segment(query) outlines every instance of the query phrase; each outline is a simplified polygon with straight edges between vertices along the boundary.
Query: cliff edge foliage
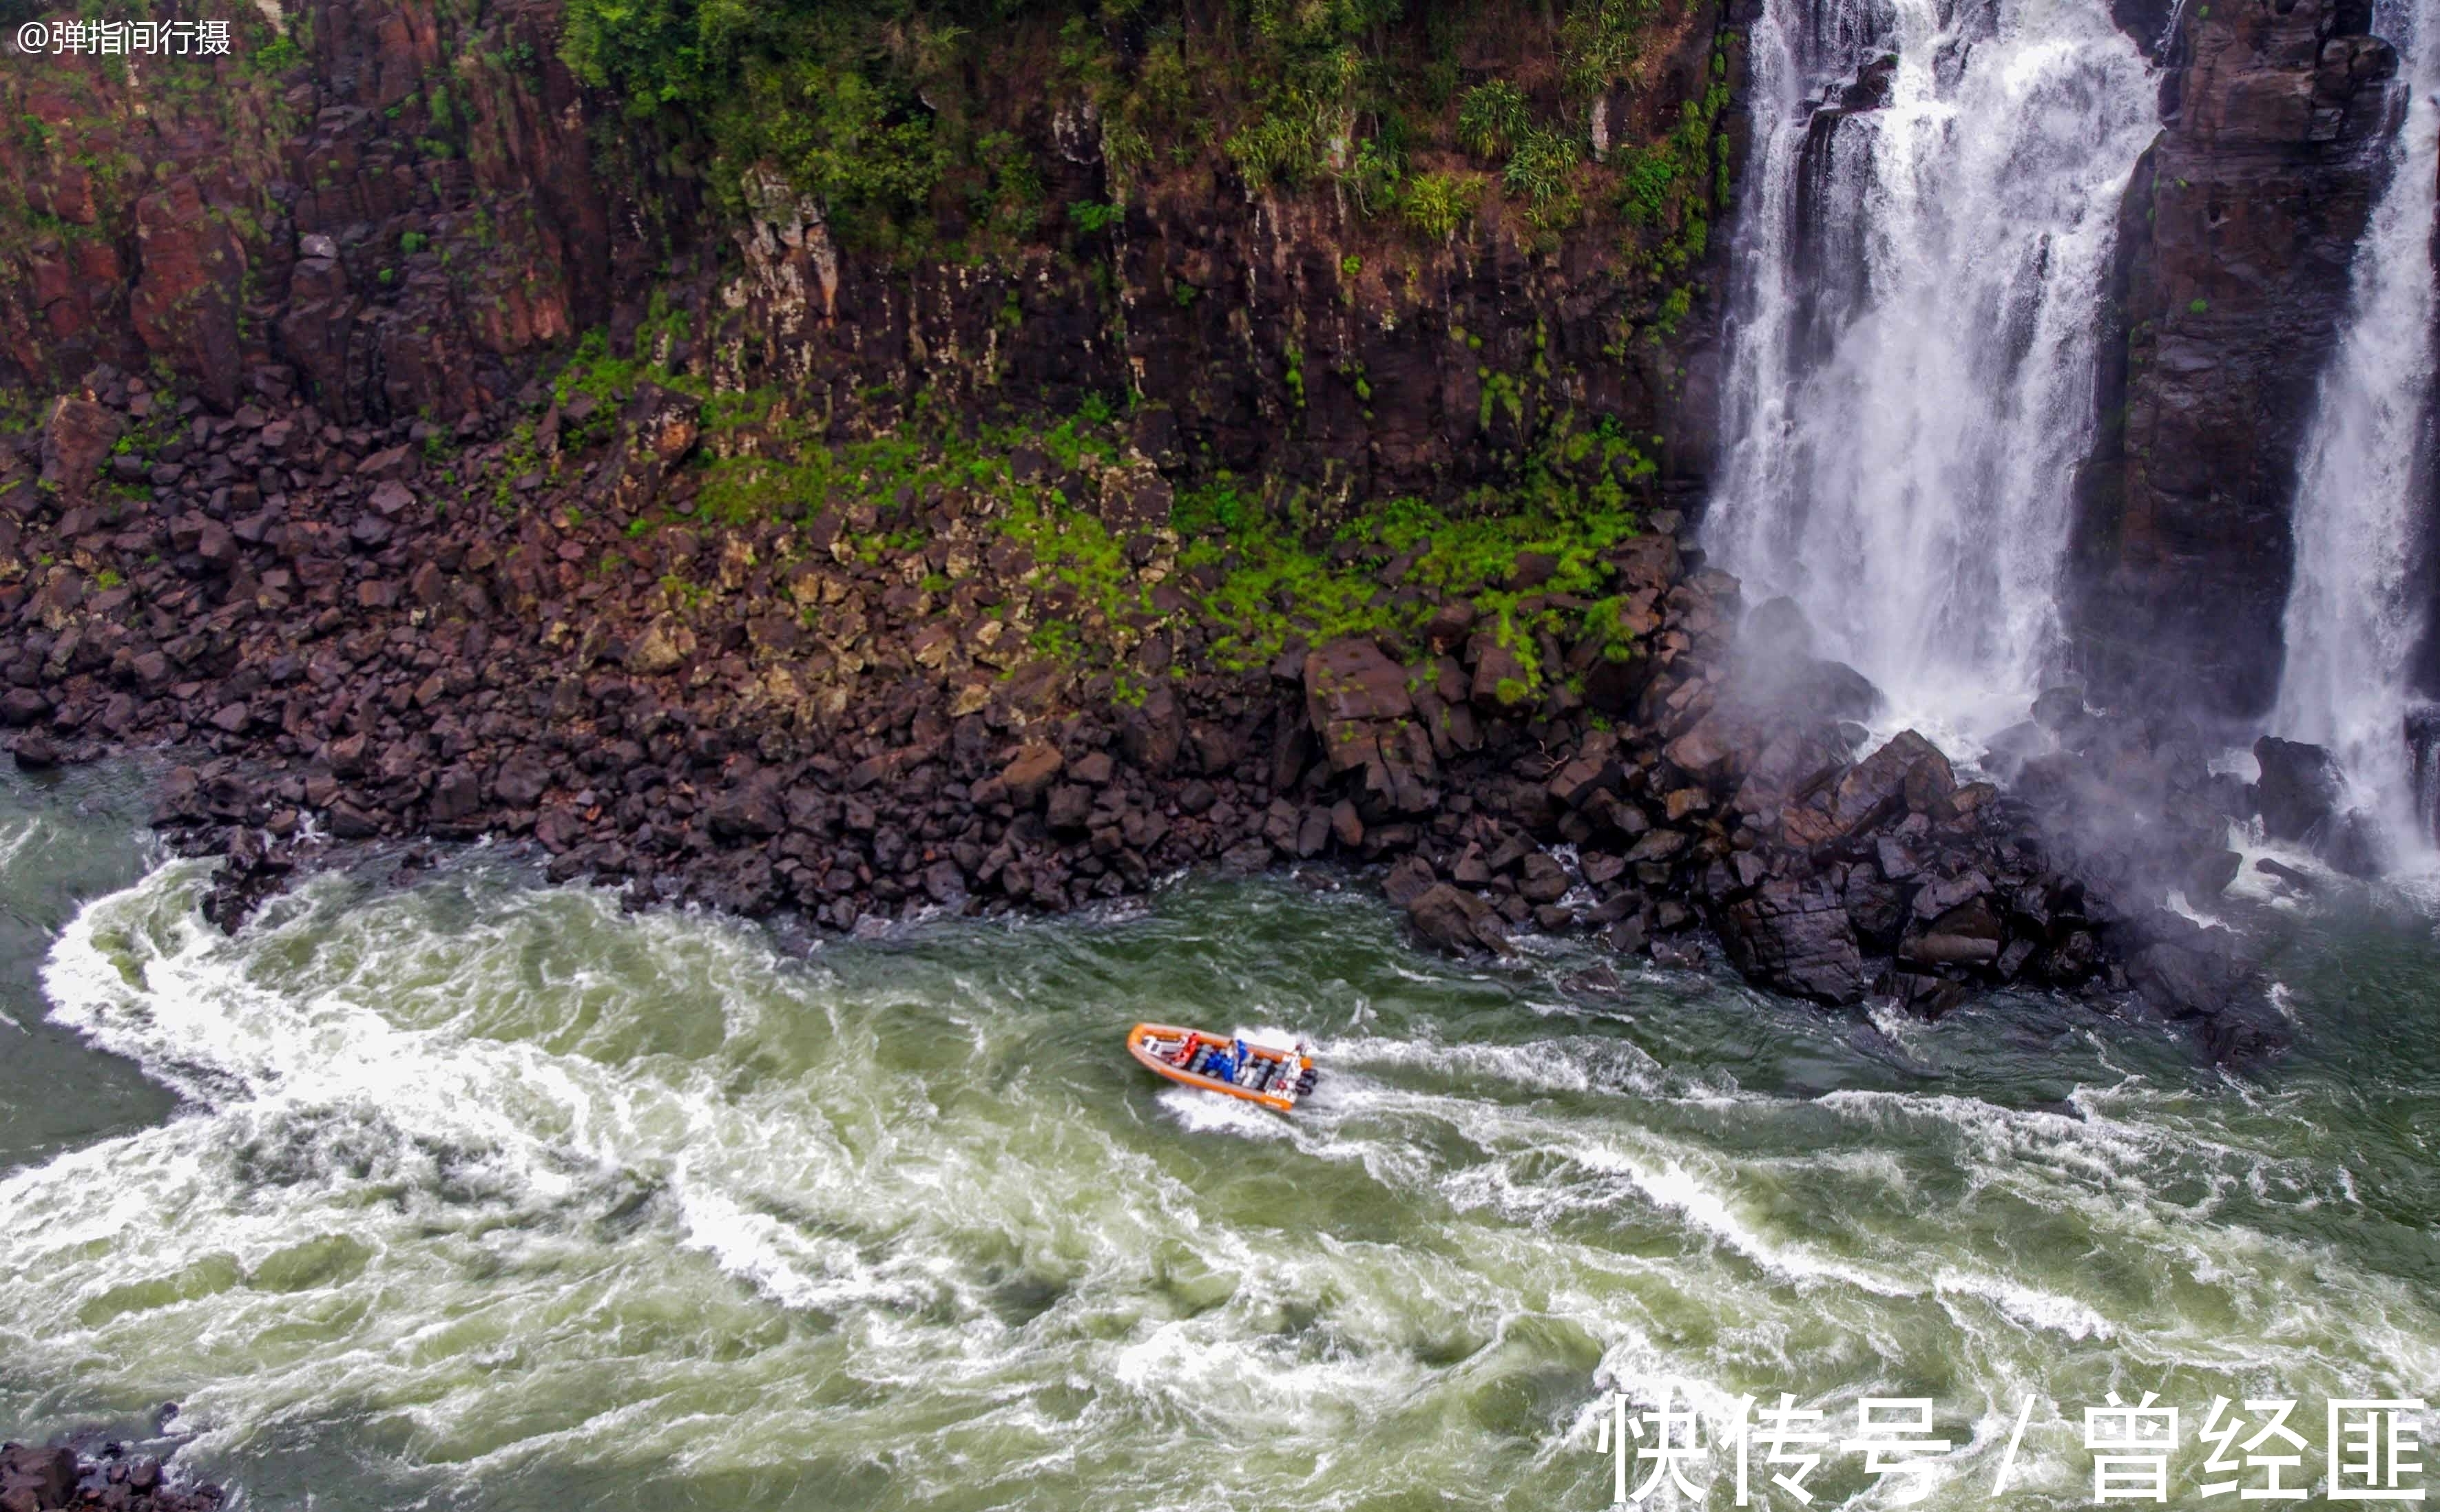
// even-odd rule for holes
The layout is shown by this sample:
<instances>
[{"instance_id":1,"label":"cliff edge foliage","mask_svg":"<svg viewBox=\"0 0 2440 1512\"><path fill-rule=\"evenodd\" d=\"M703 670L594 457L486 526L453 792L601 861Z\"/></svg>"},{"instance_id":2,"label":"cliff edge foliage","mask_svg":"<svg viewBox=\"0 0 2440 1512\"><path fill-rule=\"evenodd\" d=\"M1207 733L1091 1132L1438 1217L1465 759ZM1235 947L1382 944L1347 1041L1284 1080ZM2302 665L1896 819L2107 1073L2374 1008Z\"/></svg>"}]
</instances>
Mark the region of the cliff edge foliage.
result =
<instances>
[{"instance_id":1,"label":"cliff edge foliage","mask_svg":"<svg viewBox=\"0 0 2440 1512\"><path fill-rule=\"evenodd\" d=\"M1703 253L1713 206L1727 196L1726 57L1701 90L1629 143L1630 122L1693 18L1665 0L1581 0L1563 9L1470 6L1441 0L965 0L870 5L825 0L570 0L562 56L586 84L619 93L629 115L699 146L715 191L735 214L753 209L742 186L767 167L821 202L834 229L850 243L935 253L1021 246L1053 224L1090 237L1118 212L1110 202L1050 203L1041 163L1012 127L1032 94L1056 111L1054 151L1094 133L1115 200L1142 179L1202 167L1230 169L1252 193L1330 189L1362 217L1394 222L1427 240L1445 240L1470 223L1486 195L1507 199L1536 236L1551 240L1592 217L1666 229L1658 263L1674 273Z\"/></svg>"}]
</instances>

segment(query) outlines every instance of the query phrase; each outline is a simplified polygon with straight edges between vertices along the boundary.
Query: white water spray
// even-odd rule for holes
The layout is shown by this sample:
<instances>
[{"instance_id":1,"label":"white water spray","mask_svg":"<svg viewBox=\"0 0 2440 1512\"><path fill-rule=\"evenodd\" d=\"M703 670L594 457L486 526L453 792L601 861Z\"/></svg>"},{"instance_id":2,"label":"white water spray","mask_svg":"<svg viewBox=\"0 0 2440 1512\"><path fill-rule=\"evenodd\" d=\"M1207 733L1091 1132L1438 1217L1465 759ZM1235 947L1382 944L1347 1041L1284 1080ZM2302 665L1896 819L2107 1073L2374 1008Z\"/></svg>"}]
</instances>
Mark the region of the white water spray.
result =
<instances>
[{"instance_id":1,"label":"white water spray","mask_svg":"<svg viewBox=\"0 0 2440 1512\"><path fill-rule=\"evenodd\" d=\"M1753 37L1755 146L1732 299L1722 484L1708 525L1711 548L1756 595L1792 595L1824 634L1824 652L1847 658L1876 682L1903 715L1971 726L2018 719L2058 639L2056 586L2069 529L2071 476L2090 445L2095 345L2122 191L2156 124L2153 72L2096 0L1769 0ZM1865 63L1895 56L1886 104L1847 114L1820 102Z\"/></svg>"},{"instance_id":2,"label":"white water spray","mask_svg":"<svg viewBox=\"0 0 2440 1512\"><path fill-rule=\"evenodd\" d=\"M2408 665L2427 623L2412 579L2424 491L2417 456L2431 393L2436 301L2430 241L2435 218L2435 160L2440 158L2440 47L2427 44L2440 26L2433 0L2389 0L2376 14L2375 31L2400 48L2409 83L2408 117L2393 144L2389 181L2355 258L2349 322L2323 381L2316 417L2303 454L2291 522L2296 543L2295 576L2285 617L2286 655L2274 730L2328 748L2345 770L2355 803L2373 810L2387 834L2415 851L2431 848L2435 814L2406 742L2403 722L2412 702Z\"/></svg>"}]
</instances>

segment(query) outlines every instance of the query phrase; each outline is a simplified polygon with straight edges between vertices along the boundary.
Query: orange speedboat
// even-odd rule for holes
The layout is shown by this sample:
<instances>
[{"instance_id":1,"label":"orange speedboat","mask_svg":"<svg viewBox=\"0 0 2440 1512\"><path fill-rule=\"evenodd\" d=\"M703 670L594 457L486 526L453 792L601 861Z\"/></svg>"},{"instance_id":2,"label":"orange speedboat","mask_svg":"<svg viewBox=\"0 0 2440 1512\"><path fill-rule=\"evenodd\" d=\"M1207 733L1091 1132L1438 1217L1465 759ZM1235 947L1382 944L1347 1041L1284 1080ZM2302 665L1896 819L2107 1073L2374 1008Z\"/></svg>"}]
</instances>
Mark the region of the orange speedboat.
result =
<instances>
[{"instance_id":1,"label":"orange speedboat","mask_svg":"<svg viewBox=\"0 0 2440 1512\"><path fill-rule=\"evenodd\" d=\"M1234 1096L1285 1112L1311 1091L1319 1076L1304 1044L1288 1051L1193 1029L1140 1023L1129 1030L1128 1048L1136 1059L1158 1075L1184 1085Z\"/></svg>"}]
</instances>

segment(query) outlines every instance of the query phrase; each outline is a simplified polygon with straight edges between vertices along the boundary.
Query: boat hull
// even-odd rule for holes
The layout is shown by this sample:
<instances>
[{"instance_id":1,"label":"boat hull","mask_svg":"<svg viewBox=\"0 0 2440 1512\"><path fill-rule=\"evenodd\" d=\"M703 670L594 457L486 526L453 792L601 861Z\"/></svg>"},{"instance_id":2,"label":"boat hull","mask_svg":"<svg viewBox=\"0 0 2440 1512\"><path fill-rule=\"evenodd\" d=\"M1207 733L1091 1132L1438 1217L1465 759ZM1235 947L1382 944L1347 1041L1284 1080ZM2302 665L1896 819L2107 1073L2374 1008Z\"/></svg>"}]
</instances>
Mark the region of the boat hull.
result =
<instances>
[{"instance_id":1,"label":"boat hull","mask_svg":"<svg viewBox=\"0 0 2440 1512\"><path fill-rule=\"evenodd\" d=\"M1270 1086L1288 1091L1257 1090L1187 1071L1172 1058L1184 1046L1184 1058L1191 1059L1194 1049L1204 1044L1222 1045L1232 1043L1232 1037L1172 1025L1139 1023L1130 1030L1127 1043L1131 1055L1147 1069L1175 1083L1245 1100L1283 1112L1292 1112L1298 1098L1294 1091L1300 1076L1312 1068L1311 1058L1295 1052L1253 1043L1247 1047L1249 1058L1282 1064L1282 1070L1270 1079Z\"/></svg>"}]
</instances>

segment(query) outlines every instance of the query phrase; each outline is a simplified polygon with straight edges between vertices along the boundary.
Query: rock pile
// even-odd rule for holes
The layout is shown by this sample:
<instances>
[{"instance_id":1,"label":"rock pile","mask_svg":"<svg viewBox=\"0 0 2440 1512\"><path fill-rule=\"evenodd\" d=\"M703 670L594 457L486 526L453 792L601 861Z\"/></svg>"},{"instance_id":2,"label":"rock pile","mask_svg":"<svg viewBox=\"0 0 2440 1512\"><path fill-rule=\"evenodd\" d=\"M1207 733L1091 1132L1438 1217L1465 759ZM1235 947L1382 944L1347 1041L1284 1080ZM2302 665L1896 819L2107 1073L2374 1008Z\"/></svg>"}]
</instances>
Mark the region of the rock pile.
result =
<instances>
[{"instance_id":1,"label":"rock pile","mask_svg":"<svg viewBox=\"0 0 2440 1512\"><path fill-rule=\"evenodd\" d=\"M1145 468L1058 482L1113 523L1149 609L1106 620L1002 527L988 490L942 486L728 527L623 528L647 505L684 520L695 486L693 401L646 387L620 417L529 396L562 460L552 482L480 427L339 427L301 401L208 415L103 368L0 464L0 614L14 621L0 713L23 766L150 745L175 751L156 816L185 845L229 858L207 908L227 928L321 846L502 835L530 842L553 877L623 887L635 906L689 899L849 931L869 918L1071 907L1137 891L1184 866L1247 871L1324 858L1389 866L1389 892L1432 944L1502 952L1519 929L1596 931L1613 948L1691 962L1706 928L1755 982L1834 1005L1881 994L1935 1014L1976 987L2016 982L2102 991L2141 982L2117 966L2155 944L2050 855L2034 809L1973 781L1913 733L1862 749L1876 693L1850 668L1815 658L1789 606L1763 605L1737 653L1738 585L1679 545L1671 510L1600 561L1614 626L1520 643L1500 627L1577 600L1531 592L1548 566L1518 558L1503 619L1381 570L1421 628L1297 647L1265 667L1219 670ZM1032 625L1076 618L1126 659L1100 671L1031 645ZM110 434L168 436L148 450L94 444Z\"/></svg>"},{"instance_id":2,"label":"rock pile","mask_svg":"<svg viewBox=\"0 0 2440 1512\"><path fill-rule=\"evenodd\" d=\"M119 1445L103 1445L98 1456L81 1456L75 1449L62 1446L37 1447L9 1442L0 1446L0 1512L48 1512L52 1509L94 1507L106 1512L214 1512L224 1501L220 1486L209 1485L182 1485L167 1475L158 1460L147 1454L127 1454Z\"/></svg>"}]
</instances>

